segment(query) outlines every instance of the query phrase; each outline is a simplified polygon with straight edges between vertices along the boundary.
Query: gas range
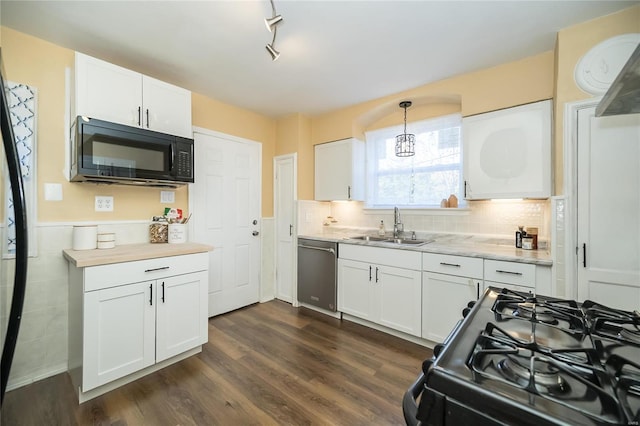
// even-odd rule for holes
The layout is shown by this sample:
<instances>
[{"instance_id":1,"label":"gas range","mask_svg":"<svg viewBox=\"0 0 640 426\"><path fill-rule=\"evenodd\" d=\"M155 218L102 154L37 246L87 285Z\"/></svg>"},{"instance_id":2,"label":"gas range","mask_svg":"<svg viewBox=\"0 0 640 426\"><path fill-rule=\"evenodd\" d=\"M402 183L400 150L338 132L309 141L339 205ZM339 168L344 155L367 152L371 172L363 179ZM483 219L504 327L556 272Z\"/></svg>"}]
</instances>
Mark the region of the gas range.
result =
<instances>
[{"instance_id":1,"label":"gas range","mask_svg":"<svg viewBox=\"0 0 640 426\"><path fill-rule=\"evenodd\" d=\"M491 425L506 424L529 425L640 425L640 315L636 312L629 312L613 309L588 300L583 303L515 292L505 289L489 288L442 345L436 346L434 358L423 362L423 373L405 395L403 406L407 424L440 425Z\"/></svg>"}]
</instances>

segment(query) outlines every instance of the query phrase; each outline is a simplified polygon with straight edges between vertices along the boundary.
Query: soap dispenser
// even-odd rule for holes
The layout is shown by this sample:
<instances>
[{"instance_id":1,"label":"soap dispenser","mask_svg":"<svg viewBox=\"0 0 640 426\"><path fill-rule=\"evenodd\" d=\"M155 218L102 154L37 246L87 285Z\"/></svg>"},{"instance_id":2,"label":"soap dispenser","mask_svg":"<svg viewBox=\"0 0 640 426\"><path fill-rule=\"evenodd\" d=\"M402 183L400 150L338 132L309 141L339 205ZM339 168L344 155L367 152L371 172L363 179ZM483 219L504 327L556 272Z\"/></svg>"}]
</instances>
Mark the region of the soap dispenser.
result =
<instances>
[{"instance_id":1,"label":"soap dispenser","mask_svg":"<svg viewBox=\"0 0 640 426\"><path fill-rule=\"evenodd\" d=\"M386 231L385 230L384 222L381 220L379 227L378 234L380 237L384 236Z\"/></svg>"}]
</instances>

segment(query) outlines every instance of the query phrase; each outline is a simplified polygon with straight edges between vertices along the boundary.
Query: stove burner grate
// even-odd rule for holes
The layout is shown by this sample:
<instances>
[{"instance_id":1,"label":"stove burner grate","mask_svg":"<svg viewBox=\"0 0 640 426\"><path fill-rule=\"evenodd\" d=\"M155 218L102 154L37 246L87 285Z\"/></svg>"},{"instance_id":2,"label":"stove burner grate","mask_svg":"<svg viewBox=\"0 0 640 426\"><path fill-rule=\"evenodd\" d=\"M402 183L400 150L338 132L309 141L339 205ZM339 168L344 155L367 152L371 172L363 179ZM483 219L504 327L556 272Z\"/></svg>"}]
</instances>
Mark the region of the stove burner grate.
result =
<instances>
[{"instance_id":1,"label":"stove burner grate","mask_svg":"<svg viewBox=\"0 0 640 426\"><path fill-rule=\"evenodd\" d=\"M512 337L504 330L489 322L476 341L476 345L467 361L467 366L472 370L475 383L483 383L499 382L571 409L578 409L601 424L619 423L628 418L620 405L611 380L601 363L597 352L594 348L552 349L536 344L535 340L527 342ZM637 390L636 384L625 387L627 395L632 394ZM632 412L637 398L633 397L628 412Z\"/></svg>"},{"instance_id":2,"label":"stove burner grate","mask_svg":"<svg viewBox=\"0 0 640 426\"><path fill-rule=\"evenodd\" d=\"M551 364L545 362L541 362L533 358L524 360L531 365L528 366L523 365L514 356L507 356L496 363L497 370L501 372L506 378L525 387L533 385L539 393L560 394L565 394L570 392L571 388L566 380L561 375L559 370Z\"/></svg>"},{"instance_id":3,"label":"stove burner grate","mask_svg":"<svg viewBox=\"0 0 640 426\"><path fill-rule=\"evenodd\" d=\"M541 323L580 333L584 333L586 329L584 323L582 312L575 301L558 299L540 298L504 289L503 289L496 299L491 310L495 313L496 321L501 322L513 319L525 320L536 323Z\"/></svg>"},{"instance_id":4,"label":"stove burner grate","mask_svg":"<svg viewBox=\"0 0 640 426\"><path fill-rule=\"evenodd\" d=\"M593 336L606 337L636 346L640 346L640 316L635 312L630 312L614 309L588 300L582 305L585 312L585 316L591 323L590 331Z\"/></svg>"}]
</instances>

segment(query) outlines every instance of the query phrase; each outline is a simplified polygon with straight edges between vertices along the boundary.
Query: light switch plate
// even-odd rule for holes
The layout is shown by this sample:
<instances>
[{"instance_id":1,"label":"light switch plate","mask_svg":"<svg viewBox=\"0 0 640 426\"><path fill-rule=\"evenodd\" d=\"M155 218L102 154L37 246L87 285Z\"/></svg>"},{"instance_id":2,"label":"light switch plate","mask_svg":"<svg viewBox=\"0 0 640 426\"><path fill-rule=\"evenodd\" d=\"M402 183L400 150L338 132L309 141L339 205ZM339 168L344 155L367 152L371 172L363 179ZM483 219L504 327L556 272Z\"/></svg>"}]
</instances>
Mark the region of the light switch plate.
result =
<instances>
[{"instance_id":1,"label":"light switch plate","mask_svg":"<svg viewBox=\"0 0 640 426\"><path fill-rule=\"evenodd\" d=\"M95 212L110 212L114 210L114 201L113 196L95 196Z\"/></svg>"},{"instance_id":2,"label":"light switch plate","mask_svg":"<svg viewBox=\"0 0 640 426\"><path fill-rule=\"evenodd\" d=\"M161 191L160 196L160 202L163 203L174 203L175 201L175 192L173 191Z\"/></svg>"},{"instance_id":3,"label":"light switch plate","mask_svg":"<svg viewBox=\"0 0 640 426\"><path fill-rule=\"evenodd\" d=\"M57 183L44 183L44 195L45 201L59 201L63 200L63 196L62 185Z\"/></svg>"}]
</instances>

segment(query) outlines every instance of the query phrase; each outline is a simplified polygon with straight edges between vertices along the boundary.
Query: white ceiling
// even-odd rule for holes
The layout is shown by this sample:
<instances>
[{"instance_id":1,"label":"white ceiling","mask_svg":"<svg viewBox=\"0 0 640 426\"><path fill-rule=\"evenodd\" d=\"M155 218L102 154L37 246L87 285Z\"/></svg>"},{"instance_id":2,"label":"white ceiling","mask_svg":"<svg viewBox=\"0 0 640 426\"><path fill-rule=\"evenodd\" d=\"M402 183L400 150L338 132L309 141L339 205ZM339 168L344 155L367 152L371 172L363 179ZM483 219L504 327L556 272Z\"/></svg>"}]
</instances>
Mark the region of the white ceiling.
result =
<instances>
[{"instance_id":1,"label":"white ceiling","mask_svg":"<svg viewBox=\"0 0 640 426\"><path fill-rule=\"evenodd\" d=\"M52 42L138 71L206 95L217 100L273 117L296 112L313 115L389 95L445 78L515 60L553 49L558 30L635 5L640 1L589 0L521 1L331 1L275 0L276 11L285 19L278 27L275 46L281 53L280 59L273 63L265 47L272 38L262 20L272 14L269 0L186 1L1 1L0 5L1 24Z\"/></svg>"}]
</instances>

